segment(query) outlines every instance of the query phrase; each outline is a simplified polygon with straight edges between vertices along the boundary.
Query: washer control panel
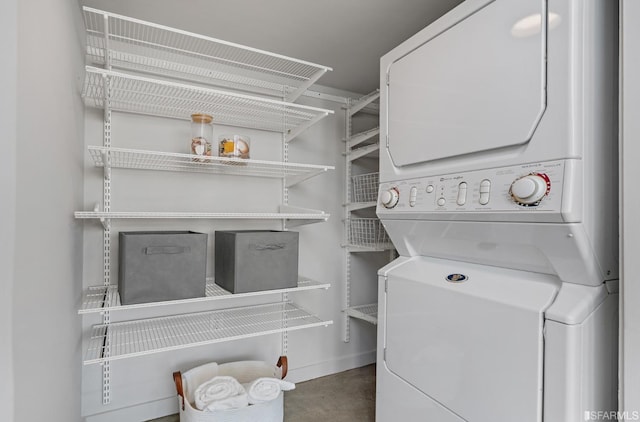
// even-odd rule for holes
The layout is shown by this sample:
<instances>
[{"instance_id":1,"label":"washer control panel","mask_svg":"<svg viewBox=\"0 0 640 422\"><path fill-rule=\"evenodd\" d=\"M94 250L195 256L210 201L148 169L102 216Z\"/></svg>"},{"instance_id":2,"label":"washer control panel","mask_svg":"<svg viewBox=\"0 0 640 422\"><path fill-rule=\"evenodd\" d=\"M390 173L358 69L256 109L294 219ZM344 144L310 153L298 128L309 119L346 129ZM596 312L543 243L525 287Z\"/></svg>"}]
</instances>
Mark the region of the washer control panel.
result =
<instances>
[{"instance_id":1,"label":"washer control panel","mask_svg":"<svg viewBox=\"0 0 640 422\"><path fill-rule=\"evenodd\" d=\"M491 212L496 213L530 211L560 213L565 169L565 161L552 161L461 173L435 176L391 182L381 183L377 213L478 213Z\"/></svg>"}]
</instances>

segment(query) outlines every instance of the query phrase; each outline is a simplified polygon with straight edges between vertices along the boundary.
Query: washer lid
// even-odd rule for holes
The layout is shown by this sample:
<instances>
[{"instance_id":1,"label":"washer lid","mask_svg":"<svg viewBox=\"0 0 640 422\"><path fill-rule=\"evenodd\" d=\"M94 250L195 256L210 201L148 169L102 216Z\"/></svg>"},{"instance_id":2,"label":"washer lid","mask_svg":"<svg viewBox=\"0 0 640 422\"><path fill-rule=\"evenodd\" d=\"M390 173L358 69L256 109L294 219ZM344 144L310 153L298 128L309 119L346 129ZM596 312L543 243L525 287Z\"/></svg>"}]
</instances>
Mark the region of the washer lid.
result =
<instances>
[{"instance_id":1,"label":"washer lid","mask_svg":"<svg viewBox=\"0 0 640 422\"><path fill-rule=\"evenodd\" d=\"M541 420L543 375L543 332L544 312L554 300L560 285L559 280L552 276L422 257L416 257L389 271L384 317L378 322L385 325L385 359L388 369L465 420L503 422L511 421L532 422Z\"/></svg>"},{"instance_id":2,"label":"washer lid","mask_svg":"<svg viewBox=\"0 0 640 422\"><path fill-rule=\"evenodd\" d=\"M458 21L459 15L446 14L436 26L428 27L417 36L427 40L417 48L406 53L400 47L397 54L404 54L392 63L388 70L388 148L394 164L399 167L434 160L524 144L529 142L546 106L546 19L546 0L475 0L459 6L468 8L464 18ZM436 28L448 28L438 33Z\"/></svg>"}]
</instances>

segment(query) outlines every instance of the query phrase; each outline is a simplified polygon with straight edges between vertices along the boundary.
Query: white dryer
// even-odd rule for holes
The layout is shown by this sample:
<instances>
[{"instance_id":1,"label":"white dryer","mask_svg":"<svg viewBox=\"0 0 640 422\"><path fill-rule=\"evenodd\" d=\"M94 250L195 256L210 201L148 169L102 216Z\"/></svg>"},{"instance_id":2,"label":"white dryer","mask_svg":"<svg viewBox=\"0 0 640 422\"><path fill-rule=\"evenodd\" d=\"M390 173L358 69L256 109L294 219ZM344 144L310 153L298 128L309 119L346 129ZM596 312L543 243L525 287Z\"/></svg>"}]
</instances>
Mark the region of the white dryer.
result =
<instances>
[{"instance_id":1,"label":"white dryer","mask_svg":"<svg viewBox=\"0 0 640 422\"><path fill-rule=\"evenodd\" d=\"M617 2L606 0L467 0L381 59L381 123L380 186L377 212L401 257L379 271L377 421L495 422L517 420L555 422L581 421L592 412L614 410L617 406L617 112Z\"/></svg>"}]
</instances>

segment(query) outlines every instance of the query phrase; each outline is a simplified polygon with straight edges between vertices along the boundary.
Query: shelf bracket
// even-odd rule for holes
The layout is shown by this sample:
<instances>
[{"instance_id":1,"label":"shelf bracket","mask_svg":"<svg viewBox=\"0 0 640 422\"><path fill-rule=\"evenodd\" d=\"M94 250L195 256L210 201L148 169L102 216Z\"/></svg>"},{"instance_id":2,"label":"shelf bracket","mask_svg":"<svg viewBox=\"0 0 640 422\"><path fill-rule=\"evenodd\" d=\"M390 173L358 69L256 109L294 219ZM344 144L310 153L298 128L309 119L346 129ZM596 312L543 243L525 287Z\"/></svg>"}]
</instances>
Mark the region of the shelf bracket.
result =
<instances>
[{"instance_id":1,"label":"shelf bracket","mask_svg":"<svg viewBox=\"0 0 640 422\"><path fill-rule=\"evenodd\" d=\"M319 121L325 117L330 113L325 112L324 113L317 115L312 119L308 121L304 124L297 127L292 131L286 134L285 138L285 142L291 142L295 138L301 133L305 131L305 130Z\"/></svg>"},{"instance_id":2,"label":"shelf bracket","mask_svg":"<svg viewBox=\"0 0 640 422\"><path fill-rule=\"evenodd\" d=\"M106 180L110 180L111 178L111 170L110 159L108 150L105 150L101 152L103 165L105 174L104 175L104 176Z\"/></svg>"},{"instance_id":3,"label":"shelf bracket","mask_svg":"<svg viewBox=\"0 0 640 422\"><path fill-rule=\"evenodd\" d=\"M348 108L348 112L349 116L352 116L374 101L380 97L380 92L378 88L376 90L358 100L358 102L352 105Z\"/></svg>"},{"instance_id":4,"label":"shelf bracket","mask_svg":"<svg viewBox=\"0 0 640 422\"><path fill-rule=\"evenodd\" d=\"M290 94L286 96L285 100L288 102L293 102L299 98L303 93L319 79L330 69L328 68L323 68L319 70L310 78L303 84Z\"/></svg>"},{"instance_id":5,"label":"shelf bracket","mask_svg":"<svg viewBox=\"0 0 640 422\"><path fill-rule=\"evenodd\" d=\"M296 176L290 176L285 179L285 186L288 188L302 182L315 176L321 173L329 171L328 170L328 168L324 168L319 170L315 172L311 172L304 174Z\"/></svg>"},{"instance_id":6,"label":"shelf bracket","mask_svg":"<svg viewBox=\"0 0 640 422\"><path fill-rule=\"evenodd\" d=\"M347 142L348 148L352 148L360 144L365 141L374 137L380 133L379 127L377 127L354 135L350 138L346 140Z\"/></svg>"},{"instance_id":7,"label":"shelf bracket","mask_svg":"<svg viewBox=\"0 0 640 422\"><path fill-rule=\"evenodd\" d=\"M110 229L110 218L100 217L99 220L102 225L104 230L106 230ZM96 203L93 209L93 212L98 213L100 212L100 204L98 203Z\"/></svg>"}]
</instances>

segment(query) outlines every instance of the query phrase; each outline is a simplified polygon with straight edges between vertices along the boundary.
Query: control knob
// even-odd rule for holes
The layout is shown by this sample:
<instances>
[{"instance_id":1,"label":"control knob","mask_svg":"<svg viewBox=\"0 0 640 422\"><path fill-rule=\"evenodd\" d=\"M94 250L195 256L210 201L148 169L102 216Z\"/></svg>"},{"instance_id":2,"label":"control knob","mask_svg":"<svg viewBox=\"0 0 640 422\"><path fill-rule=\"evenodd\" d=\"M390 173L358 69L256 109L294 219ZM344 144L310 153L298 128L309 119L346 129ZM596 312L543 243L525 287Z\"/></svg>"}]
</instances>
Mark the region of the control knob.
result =
<instances>
[{"instance_id":1,"label":"control knob","mask_svg":"<svg viewBox=\"0 0 640 422\"><path fill-rule=\"evenodd\" d=\"M515 180L511 185L509 192L514 201L519 205L524 206L537 206L540 202L550 191L550 179L545 173L532 173Z\"/></svg>"},{"instance_id":2,"label":"control knob","mask_svg":"<svg viewBox=\"0 0 640 422\"><path fill-rule=\"evenodd\" d=\"M381 193L381 201L382 205L386 208L392 208L396 206L399 200L399 193L396 187L391 188Z\"/></svg>"}]
</instances>

